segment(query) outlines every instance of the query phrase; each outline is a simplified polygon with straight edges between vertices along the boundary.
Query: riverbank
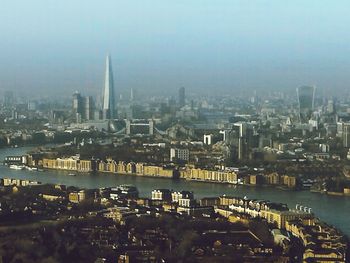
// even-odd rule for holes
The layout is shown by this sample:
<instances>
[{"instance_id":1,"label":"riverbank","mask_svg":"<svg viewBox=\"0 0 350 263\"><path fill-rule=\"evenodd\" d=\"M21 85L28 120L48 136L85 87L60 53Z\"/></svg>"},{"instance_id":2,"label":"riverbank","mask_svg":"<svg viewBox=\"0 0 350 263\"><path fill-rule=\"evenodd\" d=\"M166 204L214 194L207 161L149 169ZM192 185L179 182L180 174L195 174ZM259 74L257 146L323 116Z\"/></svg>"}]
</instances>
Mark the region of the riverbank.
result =
<instances>
[{"instance_id":1,"label":"riverbank","mask_svg":"<svg viewBox=\"0 0 350 263\"><path fill-rule=\"evenodd\" d=\"M44 172L40 172L23 170L12 170L5 166L0 165L0 171L1 177L16 178L35 181L39 181L43 183L61 184L86 188L112 187L117 185L126 184L134 184L139 190L141 195L145 196L149 196L151 191L155 188L162 188L171 189L179 191L183 190L187 190L195 192L197 198L209 196L219 196L225 194L228 196L246 196L253 199L277 200L282 203L286 203L290 207L294 207L298 204L309 207L323 220L335 226L350 237L350 224L348 224L348 218L350 218L350 203L348 199L341 196L334 196L317 193L313 193L308 190L286 191L275 188L267 187L248 187L244 185L238 185L216 184L196 181L164 179L159 181L159 178L122 175L117 176L105 173L88 173L86 174L76 173L76 176L69 176L67 171L48 170ZM24 148L14 148L0 149L0 159L2 160L9 155L21 155L31 150L31 148L26 147Z\"/></svg>"},{"instance_id":2,"label":"riverbank","mask_svg":"<svg viewBox=\"0 0 350 263\"><path fill-rule=\"evenodd\" d=\"M348 197L350 197L350 193L339 192L329 191L314 190L310 190L310 192L316 193L318 194L322 194L332 196Z\"/></svg>"},{"instance_id":3,"label":"riverbank","mask_svg":"<svg viewBox=\"0 0 350 263\"><path fill-rule=\"evenodd\" d=\"M161 164L156 164L144 162L133 162L117 161L110 158L104 159L97 159L93 158L81 159L79 155L73 155L69 157L56 157L47 158L48 156L43 153L28 154L22 157L26 159L26 162L19 161L21 166L23 164L36 169L45 169L63 171L68 171L72 173L86 173L95 172L110 173L118 175L123 175L144 177L163 178L181 179L200 182L226 184L242 184L252 187L271 187L285 191L285 190L300 191L305 187L304 182L301 177L281 173L264 171L256 172L248 170L245 168L223 167L225 166L206 168L198 168L193 165L187 164L182 166L171 163ZM21 156L9 156L10 159L22 159ZM335 192L329 194L332 195L346 196ZM348 190L350 196L350 189L344 189L344 193Z\"/></svg>"}]
</instances>

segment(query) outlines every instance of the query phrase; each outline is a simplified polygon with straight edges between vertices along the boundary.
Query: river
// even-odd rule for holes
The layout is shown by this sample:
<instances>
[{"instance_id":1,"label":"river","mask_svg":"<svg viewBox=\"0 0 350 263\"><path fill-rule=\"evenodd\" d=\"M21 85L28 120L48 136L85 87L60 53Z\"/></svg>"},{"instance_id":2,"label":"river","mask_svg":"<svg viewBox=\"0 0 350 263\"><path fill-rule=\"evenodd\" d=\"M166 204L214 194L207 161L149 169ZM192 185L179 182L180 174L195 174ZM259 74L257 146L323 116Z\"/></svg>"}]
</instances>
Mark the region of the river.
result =
<instances>
[{"instance_id":1,"label":"river","mask_svg":"<svg viewBox=\"0 0 350 263\"><path fill-rule=\"evenodd\" d=\"M322 220L337 227L346 235L350 236L350 225L349 221L350 215L350 197L336 196L332 196L306 191L286 191L268 187L260 187L238 186L190 181L159 178L152 178L123 175L109 174L95 174L77 173L76 176L69 175L69 172L52 170L41 172L22 170L12 170L7 167L0 165L0 178L13 178L37 181L44 183L60 184L85 188L113 187L122 184L133 184L138 188L141 196L150 196L152 190L156 188L166 188L176 190L189 190L194 192L196 198L214 196L218 196L223 194L237 196L246 196L249 198L269 200L273 202L280 202L288 204L289 208L294 208L296 204L300 204L304 206L311 207L316 216ZM26 147L21 148L8 148L0 149L0 162L8 155L20 155L31 149Z\"/></svg>"}]
</instances>

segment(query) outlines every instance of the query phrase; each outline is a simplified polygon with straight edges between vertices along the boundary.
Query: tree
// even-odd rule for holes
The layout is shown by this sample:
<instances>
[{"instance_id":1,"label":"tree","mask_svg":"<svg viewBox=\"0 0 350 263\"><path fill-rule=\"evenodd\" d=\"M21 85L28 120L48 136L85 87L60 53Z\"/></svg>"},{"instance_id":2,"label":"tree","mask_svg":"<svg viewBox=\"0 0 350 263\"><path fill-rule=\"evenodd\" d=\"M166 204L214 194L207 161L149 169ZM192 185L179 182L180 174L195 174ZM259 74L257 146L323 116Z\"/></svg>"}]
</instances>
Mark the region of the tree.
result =
<instances>
[{"instance_id":1,"label":"tree","mask_svg":"<svg viewBox=\"0 0 350 263\"><path fill-rule=\"evenodd\" d=\"M182 235L182 238L178 246L177 250L177 254L178 254L180 258L184 258L190 255L192 247L199 241L199 236L195 231L189 230Z\"/></svg>"}]
</instances>

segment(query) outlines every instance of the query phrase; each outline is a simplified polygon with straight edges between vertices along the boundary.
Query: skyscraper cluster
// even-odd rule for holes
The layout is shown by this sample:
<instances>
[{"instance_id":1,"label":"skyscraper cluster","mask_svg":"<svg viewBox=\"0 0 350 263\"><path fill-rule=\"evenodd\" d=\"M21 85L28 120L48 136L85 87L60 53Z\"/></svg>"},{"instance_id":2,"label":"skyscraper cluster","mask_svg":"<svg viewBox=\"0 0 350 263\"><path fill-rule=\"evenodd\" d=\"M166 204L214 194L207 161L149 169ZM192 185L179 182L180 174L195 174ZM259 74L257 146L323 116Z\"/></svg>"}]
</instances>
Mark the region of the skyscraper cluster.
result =
<instances>
[{"instance_id":1,"label":"skyscraper cluster","mask_svg":"<svg viewBox=\"0 0 350 263\"><path fill-rule=\"evenodd\" d=\"M113 78L113 74L110 55L108 55L106 59L106 64L104 85L103 92L102 109L96 109L94 101L92 96L82 96L78 91L73 94L73 111L76 122L92 120L96 119L111 120L116 118L116 111L115 98Z\"/></svg>"},{"instance_id":2,"label":"skyscraper cluster","mask_svg":"<svg viewBox=\"0 0 350 263\"><path fill-rule=\"evenodd\" d=\"M75 114L76 122L80 122L83 120L93 120L94 118L95 110L94 101L92 97L93 96L81 96L80 92L75 92L73 95L73 113Z\"/></svg>"}]
</instances>

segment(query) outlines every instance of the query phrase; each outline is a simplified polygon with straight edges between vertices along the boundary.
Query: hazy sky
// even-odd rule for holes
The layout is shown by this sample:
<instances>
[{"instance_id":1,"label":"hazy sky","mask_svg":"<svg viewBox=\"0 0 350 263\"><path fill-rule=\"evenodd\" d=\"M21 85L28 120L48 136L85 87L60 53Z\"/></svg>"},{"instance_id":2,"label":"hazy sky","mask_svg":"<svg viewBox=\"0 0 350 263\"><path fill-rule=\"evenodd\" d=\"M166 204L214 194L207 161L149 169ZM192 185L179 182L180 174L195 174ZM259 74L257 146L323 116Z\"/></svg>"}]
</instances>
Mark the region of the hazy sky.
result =
<instances>
[{"instance_id":1,"label":"hazy sky","mask_svg":"<svg viewBox=\"0 0 350 263\"><path fill-rule=\"evenodd\" d=\"M314 84L323 89L348 89L350 85L350 1L294 0L240 0L109 0L1 0L0 9L0 90L14 89L24 94L54 94L71 93L76 90L86 94L96 94L102 92L105 54L111 53L117 91L133 88L139 90L176 90L183 85L189 90L214 90L261 89L266 88L287 90L306 84Z\"/></svg>"}]
</instances>

